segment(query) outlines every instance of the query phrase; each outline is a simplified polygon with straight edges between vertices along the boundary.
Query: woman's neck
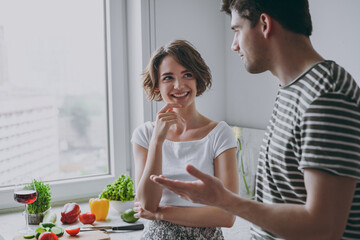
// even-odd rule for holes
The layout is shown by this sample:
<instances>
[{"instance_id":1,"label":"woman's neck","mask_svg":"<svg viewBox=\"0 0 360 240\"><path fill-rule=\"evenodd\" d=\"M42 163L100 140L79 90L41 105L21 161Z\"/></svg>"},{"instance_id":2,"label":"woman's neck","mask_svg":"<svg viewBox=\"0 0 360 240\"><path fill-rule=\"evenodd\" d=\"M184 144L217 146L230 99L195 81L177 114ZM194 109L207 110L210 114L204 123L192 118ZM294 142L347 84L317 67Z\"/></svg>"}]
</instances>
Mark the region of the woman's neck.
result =
<instances>
[{"instance_id":1,"label":"woman's neck","mask_svg":"<svg viewBox=\"0 0 360 240\"><path fill-rule=\"evenodd\" d=\"M203 120L204 116L201 115L196 109L195 104L193 104L189 106L184 108L177 108L172 111L175 111L176 112L184 119L183 130L195 128L199 125L200 125Z\"/></svg>"}]
</instances>

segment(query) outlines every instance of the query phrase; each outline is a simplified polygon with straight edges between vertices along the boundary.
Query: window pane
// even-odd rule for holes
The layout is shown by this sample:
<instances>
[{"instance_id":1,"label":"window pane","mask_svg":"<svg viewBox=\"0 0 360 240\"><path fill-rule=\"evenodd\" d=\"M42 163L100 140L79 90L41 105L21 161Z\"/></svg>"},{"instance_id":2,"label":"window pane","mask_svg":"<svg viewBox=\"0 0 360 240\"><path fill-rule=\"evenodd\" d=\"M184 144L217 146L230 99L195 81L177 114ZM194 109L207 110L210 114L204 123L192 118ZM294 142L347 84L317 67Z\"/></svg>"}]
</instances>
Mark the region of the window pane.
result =
<instances>
[{"instance_id":1,"label":"window pane","mask_svg":"<svg viewBox=\"0 0 360 240\"><path fill-rule=\"evenodd\" d=\"M14 178L20 175L29 175L46 180L55 180L109 173L107 92L106 73L106 60L104 3L100 0L15 0L0 0L0 187L11 185Z\"/></svg>"}]
</instances>

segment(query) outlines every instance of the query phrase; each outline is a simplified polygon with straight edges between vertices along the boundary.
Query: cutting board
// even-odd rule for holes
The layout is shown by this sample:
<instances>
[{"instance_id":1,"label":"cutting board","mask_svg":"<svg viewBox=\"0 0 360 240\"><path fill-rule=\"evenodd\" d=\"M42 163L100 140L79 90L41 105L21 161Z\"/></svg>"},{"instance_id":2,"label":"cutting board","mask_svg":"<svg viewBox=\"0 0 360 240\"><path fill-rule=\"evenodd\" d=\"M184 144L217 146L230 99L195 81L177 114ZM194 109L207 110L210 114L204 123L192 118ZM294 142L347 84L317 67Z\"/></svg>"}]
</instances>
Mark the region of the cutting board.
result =
<instances>
[{"instance_id":1,"label":"cutting board","mask_svg":"<svg viewBox=\"0 0 360 240\"><path fill-rule=\"evenodd\" d=\"M81 232L77 235L75 236L71 236L66 233L61 237L60 236L59 240L69 240L73 239L88 240L110 240L110 239L109 235L101 231L91 231L87 232ZM17 236L12 239L14 240L24 240L23 236ZM33 239L35 239L34 237Z\"/></svg>"}]
</instances>

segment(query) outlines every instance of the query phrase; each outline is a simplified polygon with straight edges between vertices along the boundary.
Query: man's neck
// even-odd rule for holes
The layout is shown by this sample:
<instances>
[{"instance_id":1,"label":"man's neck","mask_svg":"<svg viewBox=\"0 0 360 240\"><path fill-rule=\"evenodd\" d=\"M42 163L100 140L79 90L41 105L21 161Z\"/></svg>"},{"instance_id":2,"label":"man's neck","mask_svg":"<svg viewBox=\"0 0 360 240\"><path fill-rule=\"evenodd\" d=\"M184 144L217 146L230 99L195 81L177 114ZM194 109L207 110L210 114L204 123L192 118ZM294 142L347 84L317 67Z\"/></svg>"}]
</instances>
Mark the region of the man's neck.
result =
<instances>
[{"instance_id":1,"label":"man's neck","mask_svg":"<svg viewBox=\"0 0 360 240\"><path fill-rule=\"evenodd\" d=\"M274 48L274 64L270 71L279 79L281 86L287 85L299 76L316 63L324 60L314 49L309 38L308 37L296 34L290 34L286 38L282 38L281 40L277 42L277 47Z\"/></svg>"}]
</instances>

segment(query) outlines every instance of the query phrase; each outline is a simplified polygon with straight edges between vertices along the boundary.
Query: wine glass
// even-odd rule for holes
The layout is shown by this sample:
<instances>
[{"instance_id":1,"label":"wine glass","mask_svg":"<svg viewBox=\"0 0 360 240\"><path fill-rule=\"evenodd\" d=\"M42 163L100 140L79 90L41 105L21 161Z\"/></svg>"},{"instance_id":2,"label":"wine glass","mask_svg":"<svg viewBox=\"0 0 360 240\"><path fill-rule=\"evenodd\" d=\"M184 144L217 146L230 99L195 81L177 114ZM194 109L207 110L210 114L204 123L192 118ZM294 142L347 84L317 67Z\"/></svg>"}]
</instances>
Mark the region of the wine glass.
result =
<instances>
[{"instance_id":1,"label":"wine glass","mask_svg":"<svg viewBox=\"0 0 360 240\"><path fill-rule=\"evenodd\" d=\"M14 200L18 202L18 203L25 204L25 218L26 224L25 229L19 230L20 233L25 234L29 234L33 233L33 230L29 227L28 220L28 205L33 203L36 199L37 198L37 194L35 185L34 180L21 180L15 184L14 191Z\"/></svg>"}]
</instances>

